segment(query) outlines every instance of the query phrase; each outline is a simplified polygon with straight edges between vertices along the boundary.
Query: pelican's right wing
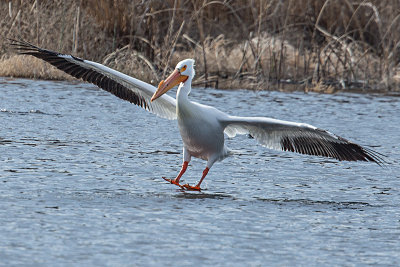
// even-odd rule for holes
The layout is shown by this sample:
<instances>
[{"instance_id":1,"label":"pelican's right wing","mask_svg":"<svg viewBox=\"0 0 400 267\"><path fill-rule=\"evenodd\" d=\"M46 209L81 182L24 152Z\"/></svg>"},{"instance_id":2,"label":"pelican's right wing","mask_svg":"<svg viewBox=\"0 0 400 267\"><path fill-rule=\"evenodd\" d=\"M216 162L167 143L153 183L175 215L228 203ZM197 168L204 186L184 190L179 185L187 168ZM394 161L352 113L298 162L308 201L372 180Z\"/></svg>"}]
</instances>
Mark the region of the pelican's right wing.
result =
<instances>
[{"instance_id":1,"label":"pelican's right wing","mask_svg":"<svg viewBox=\"0 0 400 267\"><path fill-rule=\"evenodd\" d=\"M27 42L10 39L10 45L20 54L32 55L45 61L76 78L92 83L122 99L126 100L147 110L161 117L169 119L176 119L176 100L165 94L155 101L151 103L150 99L156 90L156 87L95 62L90 61L75 57L71 55L62 54L52 51L40 48Z\"/></svg>"}]
</instances>

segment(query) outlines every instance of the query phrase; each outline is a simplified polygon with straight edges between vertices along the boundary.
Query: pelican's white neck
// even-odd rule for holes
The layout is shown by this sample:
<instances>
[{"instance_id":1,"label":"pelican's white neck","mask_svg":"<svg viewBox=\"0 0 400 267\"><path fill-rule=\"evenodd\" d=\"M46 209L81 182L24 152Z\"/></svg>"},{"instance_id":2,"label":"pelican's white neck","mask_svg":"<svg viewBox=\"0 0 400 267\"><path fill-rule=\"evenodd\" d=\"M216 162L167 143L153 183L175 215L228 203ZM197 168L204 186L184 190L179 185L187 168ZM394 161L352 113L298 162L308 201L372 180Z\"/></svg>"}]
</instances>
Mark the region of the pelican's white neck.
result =
<instances>
[{"instance_id":1,"label":"pelican's white neck","mask_svg":"<svg viewBox=\"0 0 400 267\"><path fill-rule=\"evenodd\" d=\"M187 99L189 94L190 94L191 89L192 77L189 77L183 84L182 82L178 88L176 98L178 102L180 100L185 100Z\"/></svg>"}]
</instances>

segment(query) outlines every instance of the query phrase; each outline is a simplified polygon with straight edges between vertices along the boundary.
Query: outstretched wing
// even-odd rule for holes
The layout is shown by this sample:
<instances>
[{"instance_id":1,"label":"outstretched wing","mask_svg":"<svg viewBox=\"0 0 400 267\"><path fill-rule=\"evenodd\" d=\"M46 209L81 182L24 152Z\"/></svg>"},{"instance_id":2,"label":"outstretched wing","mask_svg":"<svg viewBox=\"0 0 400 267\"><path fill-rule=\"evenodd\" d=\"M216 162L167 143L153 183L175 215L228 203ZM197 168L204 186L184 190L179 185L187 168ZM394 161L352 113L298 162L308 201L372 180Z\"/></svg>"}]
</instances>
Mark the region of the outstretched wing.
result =
<instances>
[{"instance_id":1,"label":"outstretched wing","mask_svg":"<svg viewBox=\"0 0 400 267\"><path fill-rule=\"evenodd\" d=\"M10 39L10 45L20 54L32 55L45 61L76 78L92 83L122 99L126 100L147 110L161 117L171 119L176 119L176 100L165 94L153 102L149 101L156 90L154 86L129 76L98 63L86 60L70 55L62 54L52 51L40 48L24 41Z\"/></svg>"},{"instance_id":2,"label":"outstretched wing","mask_svg":"<svg viewBox=\"0 0 400 267\"><path fill-rule=\"evenodd\" d=\"M262 117L241 117L229 116L221 122L225 128L225 132L230 138L238 134L249 134L264 146L272 149L295 152L303 154L314 155L334 158L341 161L370 161L375 162L380 165L383 161L379 153L356 144L322 129L320 129L308 124L291 122Z\"/></svg>"}]
</instances>

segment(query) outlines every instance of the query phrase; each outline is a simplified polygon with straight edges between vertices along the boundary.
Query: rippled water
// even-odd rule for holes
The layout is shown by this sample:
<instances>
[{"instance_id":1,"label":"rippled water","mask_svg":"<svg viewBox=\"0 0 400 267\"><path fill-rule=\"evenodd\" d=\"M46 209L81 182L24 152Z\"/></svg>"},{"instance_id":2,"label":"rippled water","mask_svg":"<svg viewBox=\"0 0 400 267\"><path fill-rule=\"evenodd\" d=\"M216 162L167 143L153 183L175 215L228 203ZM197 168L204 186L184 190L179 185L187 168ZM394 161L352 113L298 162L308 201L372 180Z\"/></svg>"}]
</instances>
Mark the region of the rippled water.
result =
<instances>
[{"instance_id":1,"label":"rippled water","mask_svg":"<svg viewBox=\"0 0 400 267\"><path fill-rule=\"evenodd\" d=\"M385 154L388 164L383 168L371 163L338 162L321 158L268 150L256 144L254 140L241 136L227 141L230 148L237 150L238 154L214 165L203 184L203 192L183 192L163 180L162 176L174 178L180 169L182 148L176 122L161 119L88 84L1 78L0 83L0 263L6 265L131 265L206 265L228 266L311 265L400 265L400 136L400 99L395 97L351 94L328 95L272 92L226 91L198 88L191 93L192 99L215 106L230 114L246 116L256 115L306 122L328 130ZM192 184L200 178L205 162L194 158L183 180Z\"/></svg>"}]
</instances>

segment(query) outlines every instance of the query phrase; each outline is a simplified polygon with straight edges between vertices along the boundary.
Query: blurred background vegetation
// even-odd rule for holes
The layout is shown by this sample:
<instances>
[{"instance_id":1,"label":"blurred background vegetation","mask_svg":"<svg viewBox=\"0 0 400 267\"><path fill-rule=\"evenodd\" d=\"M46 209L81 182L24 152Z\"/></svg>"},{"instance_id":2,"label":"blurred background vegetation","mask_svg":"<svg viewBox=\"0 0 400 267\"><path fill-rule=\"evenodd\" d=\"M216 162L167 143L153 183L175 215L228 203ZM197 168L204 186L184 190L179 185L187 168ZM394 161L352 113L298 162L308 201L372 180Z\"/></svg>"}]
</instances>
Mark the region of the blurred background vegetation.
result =
<instances>
[{"instance_id":1,"label":"blurred background vegetation","mask_svg":"<svg viewBox=\"0 0 400 267\"><path fill-rule=\"evenodd\" d=\"M0 75L5 76L56 79L66 79L66 75L31 57L16 56L8 48L6 38L22 39L48 49L59 51L102 63L123 72L156 85L172 70L177 62L188 57L196 59L196 74L195 85L225 88L240 88L272 90L308 90L330 92L343 89L356 91L399 91L400 27L400 0L371 0L367 1L353 0L202 0L40 0L2 0L0 4L1 20Z\"/></svg>"}]
</instances>

